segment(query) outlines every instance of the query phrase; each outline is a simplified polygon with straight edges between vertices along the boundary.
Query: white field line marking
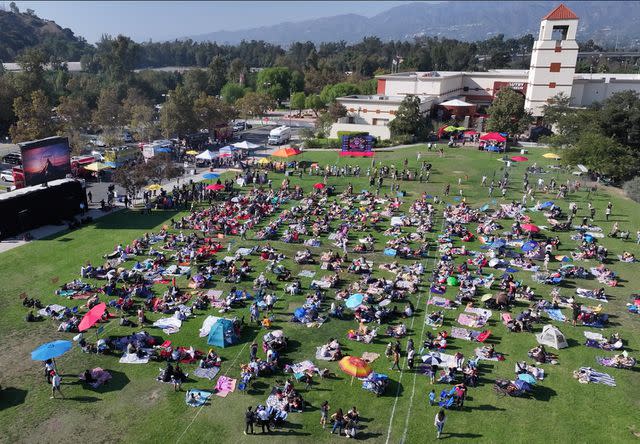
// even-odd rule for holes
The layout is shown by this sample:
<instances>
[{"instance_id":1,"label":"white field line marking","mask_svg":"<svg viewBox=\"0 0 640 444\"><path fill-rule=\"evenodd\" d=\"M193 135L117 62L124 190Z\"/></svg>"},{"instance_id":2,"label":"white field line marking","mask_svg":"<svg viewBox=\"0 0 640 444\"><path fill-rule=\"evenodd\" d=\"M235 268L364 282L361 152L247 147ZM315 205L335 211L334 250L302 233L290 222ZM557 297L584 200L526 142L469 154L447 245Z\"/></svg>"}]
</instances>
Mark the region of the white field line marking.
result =
<instances>
[{"instance_id":1,"label":"white field line marking","mask_svg":"<svg viewBox=\"0 0 640 444\"><path fill-rule=\"evenodd\" d=\"M405 372L401 371L400 376L398 382L398 386L390 418L388 429L387 437L385 443L389 444L392 429L393 419L395 414L398 398L400 387L400 383ZM415 387L416 375L414 372L413 388L409 406L409 411L407 415L407 419L403 435L403 441L407 430L411 406L415 391ZM431 298L431 286L429 283L429 298L427 302L427 306L425 308L425 313L423 321L423 326L421 335L420 339L424 333L424 328L428 311L428 303ZM437 256L433 259L432 279L435 273L435 265L437 258ZM417 303L419 307L421 295L419 295ZM440 230L441 232L444 225L444 218ZM412 320L411 326L413 327L413 323L415 320L415 316ZM437 248L435 251L436 255L437 255ZM406 358L405 363L406 365Z\"/></svg>"},{"instance_id":2,"label":"white field line marking","mask_svg":"<svg viewBox=\"0 0 640 444\"><path fill-rule=\"evenodd\" d=\"M181 434L176 441L176 444L180 442L183 437L197 418L204 407L205 407L206 403L201 406L198 409L192 420ZM245 342L245 343L242 348L228 367L226 373L225 371L224 376L226 376L237 360L238 358L244 350L245 349L248 342Z\"/></svg>"}]
</instances>

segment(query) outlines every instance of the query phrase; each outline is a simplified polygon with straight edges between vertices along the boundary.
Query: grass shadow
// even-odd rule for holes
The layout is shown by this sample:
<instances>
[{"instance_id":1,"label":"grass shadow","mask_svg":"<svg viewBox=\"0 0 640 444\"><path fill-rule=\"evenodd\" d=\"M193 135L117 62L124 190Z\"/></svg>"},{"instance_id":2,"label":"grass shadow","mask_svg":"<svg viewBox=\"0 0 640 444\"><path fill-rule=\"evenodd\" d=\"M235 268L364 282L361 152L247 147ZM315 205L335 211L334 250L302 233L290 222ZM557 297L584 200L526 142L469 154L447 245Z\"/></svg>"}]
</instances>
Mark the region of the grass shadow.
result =
<instances>
[{"instance_id":1,"label":"grass shadow","mask_svg":"<svg viewBox=\"0 0 640 444\"><path fill-rule=\"evenodd\" d=\"M28 392L25 390L13 387L8 387L1 390L0 393L0 411L23 404L25 401L26 396Z\"/></svg>"}]
</instances>

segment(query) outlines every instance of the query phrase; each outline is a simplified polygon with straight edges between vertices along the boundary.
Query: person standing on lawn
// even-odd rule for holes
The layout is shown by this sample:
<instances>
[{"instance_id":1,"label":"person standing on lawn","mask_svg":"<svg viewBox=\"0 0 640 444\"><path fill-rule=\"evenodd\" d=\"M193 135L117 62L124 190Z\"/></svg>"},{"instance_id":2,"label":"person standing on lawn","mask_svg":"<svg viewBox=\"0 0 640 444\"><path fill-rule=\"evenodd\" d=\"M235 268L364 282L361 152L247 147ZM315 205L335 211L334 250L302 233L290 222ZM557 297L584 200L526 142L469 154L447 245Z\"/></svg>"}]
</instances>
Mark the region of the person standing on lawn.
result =
<instances>
[{"instance_id":1,"label":"person standing on lawn","mask_svg":"<svg viewBox=\"0 0 640 444\"><path fill-rule=\"evenodd\" d=\"M443 409L439 409L441 410L436 414L434 421L434 424L437 430L437 436L435 436L439 439L443 430L446 420L446 416Z\"/></svg>"},{"instance_id":2,"label":"person standing on lawn","mask_svg":"<svg viewBox=\"0 0 640 444\"><path fill-rule=\"evenodd\" d=\"M51 399L55 399L57 397L55 396L56 390L61 396L64 400L64 396L61 391L60 386L61 382L61 378L58 373L54 370L55 371L52 371L51 379L52 389L52 394Z\"/></svg>"},{"instance_id":3,"label":"person standing on lawn","mask_svg":"<svg viewBox=\"0 0 640 444\"><path fill-rule=\"evenodd\" d=\"M244 434L247 435L250 429L250 434L254 434L254 427L253 427L255 419L255 415L253 411L251 406L250 405L245 413L245 429Z\"/></svg>"},{"instance_id":4,"label":"person standing on lawn","mask_svg":"<svg viewBox=\"0 0 640 444\"><path fill-rule=\"evenodd\" d=\"M392 362L393 362L391 367L390 370L392 370L396 367L398 371L402 371L401 370L399 363L400 359L400 354L395 350L393 350L392 358Z\"/></svg>"},{"instance_id":5,"label":"person standing on lawn","mask_svg":"<svg viewBox=\"0 0 640 444\"><path fill-rule=\"evenodd\" d=\"M327 427L326 426L328 419L328 413L330 408L329 403L329 402L325 400L321 405L320 408L321 414L320 425L321 423L323 429Z\"/></svg>"}]
</instances>

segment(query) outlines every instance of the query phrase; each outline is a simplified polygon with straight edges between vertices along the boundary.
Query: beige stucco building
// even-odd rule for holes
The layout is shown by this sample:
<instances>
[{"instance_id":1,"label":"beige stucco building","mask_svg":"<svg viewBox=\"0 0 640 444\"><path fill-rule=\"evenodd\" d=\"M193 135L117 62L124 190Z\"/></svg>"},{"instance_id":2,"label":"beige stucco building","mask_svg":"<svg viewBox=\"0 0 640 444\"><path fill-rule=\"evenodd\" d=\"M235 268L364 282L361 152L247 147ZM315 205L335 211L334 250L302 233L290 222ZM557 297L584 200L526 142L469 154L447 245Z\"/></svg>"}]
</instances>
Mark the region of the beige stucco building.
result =
<instances>
[{"instance_id":1,"label":"beige stucco building","mask_svg":"<svg viewBox=\"0 0 640 444\"><path fill-rule=\"evenodd\" d=\"M509 87L525 95L525 106L535 116L540 116L544 103L561 92L571 98L571 105L578 107L587 106L607 98L613 93L626 90L640 91L640 74L576 74L575 70L578 53L576 38L579 19L570 9L561 4L542 19L538 37L533 47L529 70L517 70L501 69L482 72L450 72L444 71L422 72L406 72L377 76L377 94L369 96L353 96L341 97L336 100L347 108L348 116L332 126L331 137L336 137L338 131L365 131L384 140L390 137L388 124L393 118L403 98L408 95L418 95L421 100L421 107L425 112L445 101L457 98L476 105L490 104L500 88Z\"/></svg>"}]
</instances>

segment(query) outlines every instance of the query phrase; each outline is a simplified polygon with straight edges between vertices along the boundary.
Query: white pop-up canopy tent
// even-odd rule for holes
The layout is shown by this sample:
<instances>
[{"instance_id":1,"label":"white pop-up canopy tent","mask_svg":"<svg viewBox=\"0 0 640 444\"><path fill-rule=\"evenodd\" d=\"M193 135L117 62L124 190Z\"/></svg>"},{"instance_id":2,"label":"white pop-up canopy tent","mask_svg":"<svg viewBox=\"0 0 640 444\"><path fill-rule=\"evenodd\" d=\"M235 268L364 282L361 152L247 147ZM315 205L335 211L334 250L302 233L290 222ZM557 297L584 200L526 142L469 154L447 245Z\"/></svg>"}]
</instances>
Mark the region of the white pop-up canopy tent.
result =
<instances>
[{"instance_id":1,"label":"white pop-up canopy tent","mask_svg":"<svg viewBox=\"0 0 640 444\"><path fill-rule=\"evenodd\" d=\"M205 151L201 153L196 156L196 159L209 160L210 160L214 159L218 157L216 153L214 153L209 150L205 150Z\"/></svg>"},{"instance_id":2,"label":"white pop-up canopy tent","mask_svg":"<svg viewBox=\"0 0 640 444\"><path fill-rule=\"evenodd\" d=\"M238 142L233 144L232 146L239 149L246 150L252 150L261 147L261 145L256 144L246 141L241 141L243 142Z\"/></svg>"}]
</instances>

